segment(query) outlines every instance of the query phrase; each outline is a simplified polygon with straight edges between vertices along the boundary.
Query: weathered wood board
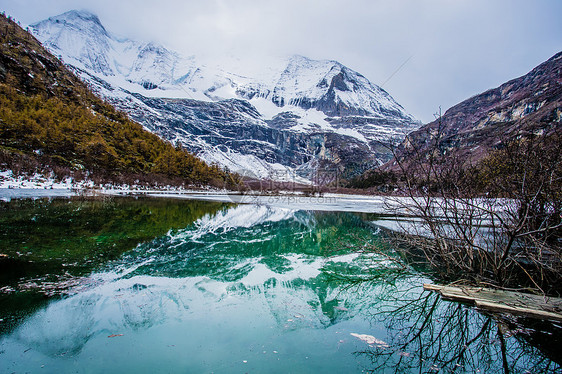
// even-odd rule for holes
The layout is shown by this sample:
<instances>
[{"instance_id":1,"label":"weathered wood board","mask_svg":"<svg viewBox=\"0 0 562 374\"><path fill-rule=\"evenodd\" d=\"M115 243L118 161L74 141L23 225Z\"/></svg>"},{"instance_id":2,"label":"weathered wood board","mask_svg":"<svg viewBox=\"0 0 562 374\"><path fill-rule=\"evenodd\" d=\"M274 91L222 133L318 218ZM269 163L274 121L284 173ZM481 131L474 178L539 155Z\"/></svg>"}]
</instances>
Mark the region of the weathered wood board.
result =
<instances>
[{"instance_id":1,"label":"weathered wood board","mask_svg":"<svg viewBox=\"0 0 562 374\"><path fill-rule=\"evenodd\" d=\"M487 288L456 286L445 286L433 284L424 284L423 289L438 292L444 299L462 302L475 305L479 309L492 312L504 312L534 318L562 322L562 298L556 298L510 291L496 290Z\"/></svg>"}]
</instances>

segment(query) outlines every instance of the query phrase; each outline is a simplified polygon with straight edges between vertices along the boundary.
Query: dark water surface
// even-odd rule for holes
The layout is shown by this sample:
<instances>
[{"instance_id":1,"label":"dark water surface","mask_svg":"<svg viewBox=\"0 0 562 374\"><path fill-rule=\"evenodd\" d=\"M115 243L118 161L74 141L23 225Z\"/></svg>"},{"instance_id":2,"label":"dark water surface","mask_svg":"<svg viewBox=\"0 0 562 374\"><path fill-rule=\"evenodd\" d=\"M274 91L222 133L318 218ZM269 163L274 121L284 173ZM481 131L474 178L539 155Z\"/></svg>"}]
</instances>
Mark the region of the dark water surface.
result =
<instances>
[{"instance_id":1,"label":"dark water surface","mask_svg":"<svg viewBox=\"0 0 562 374\"><path fill-rule=\"evenodd\" d=\"M507 319L493 319L463 305L440 300L436 295L421 290L425 277L392 261L396 254L381 238L384 232L371 222L377 217L354 214L301 211L253 205L239 205L183 200L121 198L96 200L18 200L0 205L0 372L119 373L253 373L454 372L462 373L527 372L559 372L560 341L556 338L556 325L523 326Z\"/></svg>"}]
</instances>

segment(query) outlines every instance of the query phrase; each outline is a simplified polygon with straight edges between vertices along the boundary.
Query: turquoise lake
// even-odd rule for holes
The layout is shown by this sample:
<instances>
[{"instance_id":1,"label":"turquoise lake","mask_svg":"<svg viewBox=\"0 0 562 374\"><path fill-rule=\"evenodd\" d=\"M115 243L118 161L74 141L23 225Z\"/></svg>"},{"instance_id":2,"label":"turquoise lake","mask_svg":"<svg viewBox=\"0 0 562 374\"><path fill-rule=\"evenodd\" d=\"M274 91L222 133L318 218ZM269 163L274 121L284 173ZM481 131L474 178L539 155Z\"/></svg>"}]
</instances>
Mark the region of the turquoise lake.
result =
<instances>
[{"instance_id":1,"label":"turquoise lake","mask_svg":"<svg viewBox=\"0 0 562 374\"><path fill-rule=\"evenodd\" d=\"M487 316L466 305L444 301L432 293L423 291L422 284L433 281L431 275L409 266L403 267L398 255L386 239L387 231L376 224L380 217L370 214L302 211L264 206L166 199L109 198L90 200L78 199L14 200L0 204L0 373L438 373L561 372L560 326L548 323L524 322Z\"/></svg>"}]
</instances>

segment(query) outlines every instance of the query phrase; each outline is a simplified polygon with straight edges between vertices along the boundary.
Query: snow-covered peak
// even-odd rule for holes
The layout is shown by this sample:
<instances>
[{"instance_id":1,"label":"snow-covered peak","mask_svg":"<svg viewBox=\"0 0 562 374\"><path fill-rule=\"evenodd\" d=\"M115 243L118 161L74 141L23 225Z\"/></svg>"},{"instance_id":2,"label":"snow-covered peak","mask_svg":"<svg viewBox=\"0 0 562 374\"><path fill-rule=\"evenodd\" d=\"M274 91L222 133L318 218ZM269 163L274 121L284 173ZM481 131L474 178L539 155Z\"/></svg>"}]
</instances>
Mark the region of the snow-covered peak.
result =
<instances>
[{"instance_id":1,"label":"snow-covered peak","mask_svg":"<svg viewBox=\"0 0 562 374\"><path fill-rule=\"evenodd\" d=\"M178 84L182 82L197 69L192 58L185 58L156 43L137 42L129 39L116 37L105 29L96 15L86 11L70 11L37 23L31 26L32 31L38 39L54 53L61 56L65 62L105 80L117 86L124 87L130 91L144 94L148 91L158 88L162 91L168 89L179 89ZM186 95L180 91L179 97ZM158 94L154 96L168 96Z\"/></svg>"},{"instance_id":2,"label":"snow-covered peak","mask_svg":"<svg viewBox=\"0 0 562 374\"><path fill-rule=\"evenodd\" d=\"M70 11L63 14L48 19L32 25L31 28L36 37L48 48L56 54L60 55L70 63L79 62L83 65L83 67L96 73L102 73L109 76L115 75L111 62L108 58L108 53L111 48L109 34L103 26L96 15L85 11Z\"/></svg>"},{"instance_id":3,"label":"snow-covered peak","mask_svg":"<svg viewBox=\"0 0 562 374\"><path fill-rule=\"evenodd\" d=\"M315 109L331 117L340 117L350 115L366 116L380 118L390 117L409 122L416 122L387 92L372 83L362 75L334 60L313 60L296 54L288 59L283 69L269 80L248 82L237 87L237 94L249 100L256 106L263 107L263 98L281 108L277 113L290 110L294 107L307 110Z\"/></svg>"},{"instance_id":4,"label":"snow-covered peak","mask_svg":"<svg viewBox=\"0 0 562 374\"><path fill-rule=\"evenodd\" d=\"M273 95L290 102L305 97L312 99L319 99L326 91L333 77L341 72L343 66L336 61L322 60L312 60L300 55L295 55L289 59L288 63L275 85Z\"/></svg>"},{"instance_id":5,"label":"snow-covered peak","mask_svg":"<svg viewBox=\"0 0 562 374\"><path fill-rule=\"evenodd\" d=\"M45 21L41 21L48 23L48 22L60 24L62 23L68 27L73 27L79 30L85 31L88 30L95 30L96 33L100 33L107 34L107 32L98 17L98 16L86 10L71 10L60 15L52 17Z\"/></svg>"},{"instance_id":6,"label":"snow-covered peak","mask_svg":"<svg viewBox=\"0 0 562 374\"><path fill-rule=\"evenodd\" d=\"M415 122L389 94L360 74L333 60L315 60L299 55L290 56L287 60L272 64L266 73L253 76L250 72L216 64L204 64L192 57L186 58L160 45L116 38L105 29L96 15L85 11L71 11L32 25L32 30L41 41L67 62L129 91L152 97L185 98L213 101L237 98L247 99L258 108L267 108L269 118L285 111L292 111L294 107L306 110L315 109L330 117L339 117L352 115L394 119Z\"/></svg>"},{"instance_id":7,"label":"snow-covered peak","mask_svg":"<svg viewBox=\"0 0 562 374\"><path fill-rule=\"evenodd\" d=\"M175 85L174 80L182 77L174 77L173 74L177 64L181 59L181 57L160 45L153 43L145 43L147 44L137 45L133 51L134 57L126 75L127 79L133 82L141 83L145 89L154 89L161 85ZM187 68L185 72L186 73L190 70Z\"/></svg>"}]
</instances>

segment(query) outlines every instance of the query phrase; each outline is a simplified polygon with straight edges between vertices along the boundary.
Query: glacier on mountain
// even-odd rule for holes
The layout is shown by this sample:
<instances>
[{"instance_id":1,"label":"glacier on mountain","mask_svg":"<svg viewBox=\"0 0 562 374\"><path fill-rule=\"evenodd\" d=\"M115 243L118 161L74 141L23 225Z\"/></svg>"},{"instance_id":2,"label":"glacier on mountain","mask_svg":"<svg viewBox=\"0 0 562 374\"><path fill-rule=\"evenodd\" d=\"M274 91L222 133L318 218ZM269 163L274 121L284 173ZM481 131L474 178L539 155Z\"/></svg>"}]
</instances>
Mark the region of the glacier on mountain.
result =
<instances>
[{"instance_id":1,"label":"glacier on mountain","mask_svg":"<svg viewBox=\"0 0 562 374\"><path fill-rule=\"evenodd\" d=\"M70 11L31 25L30 30L50 51L57 55L99 94L149 130L174 143L178 142L208 162L218 164L231 170L263 178L284 174L307 179L319 168L333 168L348 175L356 174L390 159L389 151L382 145L400 142L405 135L420 125L385 91L361 75L336 61L326 60L319 61L296 55L279 61L253 77L245 69L229 70L217 64L203 63L194 56L185 57L158 44L117 37L106 30L96 15L85 11Z\"/></svg>"}]
</instances>

